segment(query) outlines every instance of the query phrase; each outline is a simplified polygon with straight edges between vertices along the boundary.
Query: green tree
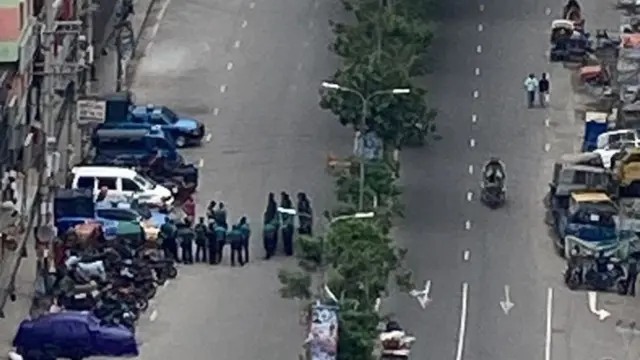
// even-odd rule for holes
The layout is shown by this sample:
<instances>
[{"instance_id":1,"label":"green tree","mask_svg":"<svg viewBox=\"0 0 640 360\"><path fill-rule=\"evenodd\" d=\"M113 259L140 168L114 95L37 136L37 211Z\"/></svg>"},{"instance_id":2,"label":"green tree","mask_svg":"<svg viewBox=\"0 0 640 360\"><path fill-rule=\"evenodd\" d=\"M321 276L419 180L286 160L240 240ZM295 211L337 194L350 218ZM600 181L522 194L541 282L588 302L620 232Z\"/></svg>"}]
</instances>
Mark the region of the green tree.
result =
<instances>
[{"instance_id":1,"label":"green tree","mask_svg":"<svg viewBox=\"0 0 640 360\"><path fill-rule=\"evenodd\" d=\"M338 359L351 360L355 359L370 360L377 338L377 326L382 318L374 311L376 299L388 293L389 280L395 276L402 289L411 289L410 272L406 270L403 263L406 252L393 244L392 239L381 230L376 220L345 219L333 223L324 239L316 240L322 243L322 262L318 262L314 268L326 271L327 284L337 297L340 310L340 338ZM314 292L311 280L315 271L306 266L296 270L281 270L278 275L283 286L280 291L283 297L310 300ZM297 254L306 263L311 257L301 251L305 246L299 246ZM316 290L315 294L317 298L327 301L326 297Z\"/></svg>"},{"instance_id":2,"label":"green tree","mask_svg":"<svg viewBox=\"0 0 640 360\"><path fill-rule=\"evenodd\" d=\"M382 139L384 143L393 147L401 148L409 143L417 128L430 128L436 112L429 108L425 100L426 90L412 85L410 80L403 70L388 62L376 60L369 64L359 63L354 63L337 71L330 81L352 89L359 92L363 97L368 98L366 113L364 120L364 129L375 131ZM338 117L339 121L345 126L349 125L357 129L363 129L363 102L361 97L354 93L336 90L323 90L320 105L323 109L329 110ZM389 90L395 88L408 88L411 92L407 94L394 95L388 94L381 94L371 97L376 92Z\"/></svg>"}]
</instances>

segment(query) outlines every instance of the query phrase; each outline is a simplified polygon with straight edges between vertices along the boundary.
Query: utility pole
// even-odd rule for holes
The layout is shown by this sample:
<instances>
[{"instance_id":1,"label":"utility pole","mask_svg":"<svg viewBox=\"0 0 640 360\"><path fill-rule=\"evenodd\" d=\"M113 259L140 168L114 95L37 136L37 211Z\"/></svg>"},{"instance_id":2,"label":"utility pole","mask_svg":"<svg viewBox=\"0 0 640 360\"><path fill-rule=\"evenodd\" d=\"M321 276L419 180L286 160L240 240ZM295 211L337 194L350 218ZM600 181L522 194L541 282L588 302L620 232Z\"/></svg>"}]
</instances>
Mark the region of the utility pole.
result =
<instances>
[{"instance_id":1,"label":"utility pole","mask_svg":"<svg viewBox=\"0 0 640 360\"><path fill-rule=\"evenodd\" d=\"M68 126L67 134L72 136L67 140L72 143L73 135L74 121L73 109L76 99L76 86L79 77L85 70L85 52L87 48L87 40L83 23L77 16L83 15L84 3L80 3L80 9L75 9L76 20L57 20L64 1L60 0L46 0L44 5L45 17L42 34L41 49L44 53L44 71L42 75L43 83L43 112L41 128L44 139L40 139L40 150L42 159L38 165L40 193L43 199L36 223L38 227L46 224L45 216L52 214L53 210L52 198L57 186L55 176L59 173L61 157L58 148L61 131L60 127ZM56 113L57 107L55 103L61 95L63 98L60 113Z\"/></svg>"}]
</instances>

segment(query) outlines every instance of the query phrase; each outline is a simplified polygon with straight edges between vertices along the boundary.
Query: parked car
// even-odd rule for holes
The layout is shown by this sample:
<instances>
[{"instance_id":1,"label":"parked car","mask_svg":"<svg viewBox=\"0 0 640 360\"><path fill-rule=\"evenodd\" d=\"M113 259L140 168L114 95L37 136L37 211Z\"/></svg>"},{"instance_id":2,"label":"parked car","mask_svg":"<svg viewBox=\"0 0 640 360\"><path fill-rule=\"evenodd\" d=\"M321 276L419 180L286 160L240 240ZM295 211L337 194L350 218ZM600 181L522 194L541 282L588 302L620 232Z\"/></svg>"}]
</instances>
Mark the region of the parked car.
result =
<instances>
[{"instance_id":1,"label":"parked car","mask_svg":"<svg viewBox=\"0 0 640 360\"><path fill-rule=\"evenodd\" d=\"M135 198L142 203L147 203L169 205L173 204L174 199L172 191L150 179L129 168L101 166L79 166L72 169L72 177L70 187L74 189L93 189L93 193L97 195L101 188L107 188L109 198L120 200L130 198Z\"/></svg>"},{"instance_id":2,"label":"parked car","mask_svg":"<svg viewBox=\"0 0 640 360\"><path fill-rule=\"evenodd\" d=\"M13 345L18 353L26 360L54 360L58 358L65 358L73 360L79 360L94 356L102 356L119 357L123 356L134 357L139 355L139 349L133 333L123 326L109 326L101 324L100 320L89 312L69 311L47 314L32 320L23 320L13 340Z\"/></svg>"},{"instance_id":3,"label":"parked car","mask_svg":"<svg viewBox=\"0 0 640 360\"><path fill-rule=\"evenodd\" d=\"M148 129L154 126L158 126L166 133L170 135L177 147L183 147L191 145L199 145L204 137L205 131L205 125L194 119L186 118L178 115L168 107L159 105L150 104L146 106L131 106L131 110L129 115L122 119L110 119L100 126L103 129Z\"/></svg>"}]
</instances>

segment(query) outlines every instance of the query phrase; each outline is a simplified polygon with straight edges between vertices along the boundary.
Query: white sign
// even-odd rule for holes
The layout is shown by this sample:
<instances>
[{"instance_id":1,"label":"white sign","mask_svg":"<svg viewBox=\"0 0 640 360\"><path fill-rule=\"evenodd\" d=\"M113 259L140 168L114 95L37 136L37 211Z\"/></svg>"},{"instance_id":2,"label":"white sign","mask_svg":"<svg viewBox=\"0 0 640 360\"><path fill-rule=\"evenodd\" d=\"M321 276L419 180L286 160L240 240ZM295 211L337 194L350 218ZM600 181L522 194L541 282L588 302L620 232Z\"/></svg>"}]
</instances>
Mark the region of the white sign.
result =
<instances>
[{"instance_id":1,"label":"white sign","mask_svg":"<svg viewBox=\"0 0 640 360\"><path fill-rule=\"evenodd\" d=\"M85 125L99 123L103 123L106 119L106 101L101 99L82 98L77 101L77 119L78 125Z\"/></svg>"}]
</instances>

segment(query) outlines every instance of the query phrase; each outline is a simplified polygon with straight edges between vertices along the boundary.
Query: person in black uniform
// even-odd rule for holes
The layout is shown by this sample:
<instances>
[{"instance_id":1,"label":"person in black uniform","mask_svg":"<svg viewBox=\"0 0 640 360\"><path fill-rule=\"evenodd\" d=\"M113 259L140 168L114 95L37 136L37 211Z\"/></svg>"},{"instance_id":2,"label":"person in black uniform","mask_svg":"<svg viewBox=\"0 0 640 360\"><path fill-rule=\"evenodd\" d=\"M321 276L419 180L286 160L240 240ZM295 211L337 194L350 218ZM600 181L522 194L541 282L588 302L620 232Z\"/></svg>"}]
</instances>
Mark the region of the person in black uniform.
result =
<instances>
[{"instance_id":1,"label":"person in black uniform","mask_svg":"<svg viewBox=\"0 0 640 360\"><path fill-rule=\"evenodd\" d=\"M313 219L313 214L310 202L308 198L305 193L301 192L297 194L298 201L297 210L299 221L298 220L299 225L298 232L302 235L312 235Z\"/></svg>"},{"instance_id":2,"label":"person in black uniform","mask_svg":"<svg viewBox=\"0 0 640 360\"><path fill-rule=\"evenodd\" d=\"M195 262L206 262L207 255L205 247L208 239L207 234L207 230L208 232L207 226L204 221L205 221L205 217L199 217L199 222L195 225L196 241L196 245Z\"/></svg>"},{"instance_id":3,"label":"person in black uniform","mask_svg":"<svg viewBox=\"0 0 640 360\"><path fill-rule=\"evenodd\" d=\"M295 216L283 213L281 214L282 224L282 235L284 251L287 256L293 256L293 246L294 226ZM281 207L287 209L293 209L293 204L288 194L284 190L281 194Z\"/></svg>"},{"instance_id":4,"label":"person in black uniform","mask_svg":"<svg viewBox=\"0 0 640 360\"><path fill-rule=\"evenodd\" d=\"M209 265L213 265L218 263L218 246L216 234L216 225L215 221L211 218L208 225L207 230L207 241L208 259Z\"/></svg>"},{"instance_id":5,"label":"person in black uniform","mask_svg":"<svg viewBox=\"0 0 640 360\"><path fill-rule=\"evenodd\" d=\"M195 239L195 233L192 228L191 219L187 218L184 220L184 224L178 231L182 253L182 259L184 264L193 264L193 243Z\"/></svg>"},{"instance_id":6,"label":"person in black uniform","mask_svg":"<svg viewBox=\"0 0 640 360\"><path fill-rule=\"evenodd\" d=\"M243 234L240 228L240 225L235 224L237 225L233 225L231 231L228 232L227 237L227 241L230 245L231 249L230 261L231 259L231 266L235 266L236 262L236 258L238 259L240 266L244 266L245 262L243 258Z\"/></svg>"}]
</instances>

